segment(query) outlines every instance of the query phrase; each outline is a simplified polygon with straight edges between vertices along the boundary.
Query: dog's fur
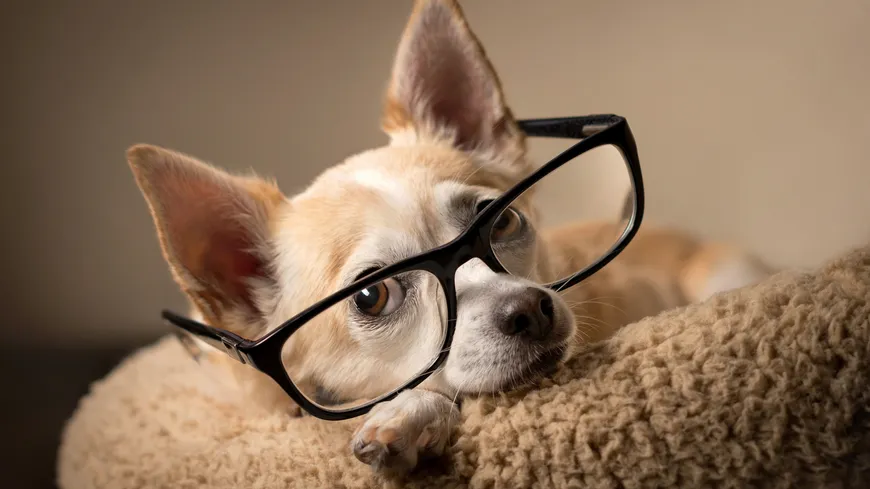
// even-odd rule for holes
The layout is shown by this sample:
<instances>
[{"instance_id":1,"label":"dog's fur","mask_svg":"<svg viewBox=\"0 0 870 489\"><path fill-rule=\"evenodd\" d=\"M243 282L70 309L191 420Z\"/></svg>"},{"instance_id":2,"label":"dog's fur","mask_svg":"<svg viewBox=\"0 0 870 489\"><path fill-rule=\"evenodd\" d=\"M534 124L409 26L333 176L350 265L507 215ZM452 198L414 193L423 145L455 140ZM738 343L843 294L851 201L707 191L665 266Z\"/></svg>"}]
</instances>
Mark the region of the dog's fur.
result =
<instances>
[{"instance_id":1,"label":"dog's fur","mask_svg":"<svg viewBox=\"0 0 870 489\"><path fill-rule=\"evenodd\" d=\"M455 237L474 214L475 202L496 197L534 169L526 157L525 140L507 106L496 74L454 0L422 0L417 3L400 44L386 100L382 126L391 139L387 146L363 152L324 172L302 193L288 199L274 183L254 176L233 176L182 154L143 144L128 150L128 159L153 215L162 249L177 282L193 304L194 314L206 323L252 338L261 336L304 308L352 282L362 272L430 249ZM467 263L457 272L458 316L452 349L444 367L417 388L375 407L358 429L351 446L359 459L383 471L414 468L420 455L439 453L449 438L449 426L457 415L455 396L502 390L540 375L579 346L607 337L619 326L666 309L756 281L768 273L763 265L736 248L698 241L674 231L645 227L621 256L587 282L560 295L535 284L573 272L593 250L606 249L617 233L614 223L576 223L537 234L517 263L526 278L495 273L477 259ZM372 397L411 377L441 346L434 280L419 279L412 290L415 310L387 334L360 326L344 303L293 336L285 351L285 365L304 389L325 390L342 399ZM505 333L500 329L513 313L536 315L548 297L553 306L545 319L552 328L538 337ZM513 205L535 228L536 214L529 194ZM251 391L274 393L255 375L249 376Z\"/></svg>"}]
</instances>

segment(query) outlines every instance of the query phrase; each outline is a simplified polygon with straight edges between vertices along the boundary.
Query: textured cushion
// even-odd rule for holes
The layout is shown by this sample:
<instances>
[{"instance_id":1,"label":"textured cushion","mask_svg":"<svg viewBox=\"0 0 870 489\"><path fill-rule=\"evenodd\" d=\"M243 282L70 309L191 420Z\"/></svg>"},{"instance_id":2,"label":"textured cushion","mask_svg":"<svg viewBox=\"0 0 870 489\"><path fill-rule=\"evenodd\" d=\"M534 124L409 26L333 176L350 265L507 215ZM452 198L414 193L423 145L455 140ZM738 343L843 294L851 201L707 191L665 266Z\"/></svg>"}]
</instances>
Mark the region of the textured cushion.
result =
<instances>
[{"instance_id":1,"label":"textured cushion","mask_svg":"<svg viewBox=\"0 0 870 489\"><path fill-rule=\"evenodd\" d=\"M670 311L626 327L617 336L576 357L567 367L538 386L508 395L465 401L457 439L446 457L398 484L423 488L464 487L487 488L555 487L600 488L678 487L870 487L870 250L856 251L813 273L782 273L757 286L719 295L702 304ZM253 413L219 389L208 389L206 375L170 337L128 358L84 398L65 430L59 456L59 482L63 489L106 488L254 488L380 487L398 482L375 480L369 468L355 461L348 448L351 431L359 420L337 423L273 412Z\"/></svg>"}]
</instances>

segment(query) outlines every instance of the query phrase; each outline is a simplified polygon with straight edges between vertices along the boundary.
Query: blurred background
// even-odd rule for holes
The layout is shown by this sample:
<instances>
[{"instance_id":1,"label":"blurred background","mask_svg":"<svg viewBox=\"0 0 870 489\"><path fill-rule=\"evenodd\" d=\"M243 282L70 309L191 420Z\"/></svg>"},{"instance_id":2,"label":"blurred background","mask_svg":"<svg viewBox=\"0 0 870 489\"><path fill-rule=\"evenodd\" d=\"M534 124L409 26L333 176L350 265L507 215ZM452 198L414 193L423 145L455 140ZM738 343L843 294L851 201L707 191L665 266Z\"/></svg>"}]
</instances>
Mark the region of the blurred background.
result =
<instances>
[{"instance_id":1,"label":"blurred background","mask_svg":"<svg viewBox=\"0 0 870 489\"><path fill-rule=\"evenodd\" d=\"M59 429L89 384L130 350L166 333L157 316L162 307L185 307L161 257L150 218L123 157L132 143L147 142L177 149L236 171L251 168L277 178L286 194L300 190L320 171L354 153L386 142L377 123L394 50L410 10L410 1L117 2L88 0L80 2L0 2L0 138L4 229L2 362L5 387L2 435L16 446L3 461L14 468L10 487L51 487ZM705 2L682 0L502 2L466 0L463 8L502 78L509 102L518 117L553 117L605 112L627 116L637 139L647 188L647 222L675 226L704 237L740 243L778 267L811 267L870 239L870 4L865 0L800 0ZM565 197L583 195L583 181L564 186ZM565 201L553 193L548 206Z\"/></svg>"}]
</instances>

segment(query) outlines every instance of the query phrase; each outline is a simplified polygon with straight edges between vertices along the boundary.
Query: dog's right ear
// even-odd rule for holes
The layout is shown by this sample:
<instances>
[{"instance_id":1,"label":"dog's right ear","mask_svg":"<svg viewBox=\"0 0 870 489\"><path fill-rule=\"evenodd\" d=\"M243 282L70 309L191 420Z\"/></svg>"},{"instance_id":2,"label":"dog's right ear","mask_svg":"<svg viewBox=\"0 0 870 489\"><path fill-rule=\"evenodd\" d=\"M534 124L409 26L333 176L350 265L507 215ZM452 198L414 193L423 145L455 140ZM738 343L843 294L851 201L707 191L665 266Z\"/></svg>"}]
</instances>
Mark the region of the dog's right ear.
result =
<instances>
[{"instance_id":1,"label":"dog's right ear","mask_svg":"<svg viewBox=\"0 0 870 489\"><path fill-rule=\"evenodd\" d=\"M262 292L272 284L269 241L271 225L285 198L274 184L258 178L234 176L180 153L148 145L138 145L128 149L127 156L137 182L146 199L154 221L163 253L178 284L202 312L208 322L243 335L254 335L262 325L263 314L258 303L262 298Z\"/></svg>"},{"instance_id":2,"label":"dog's right ear","mask_svg":"<svg viewBox=\"0 0 870 489\"><path fill-rule=\"evenodd\" d=\"M382 128L395 140L410 136L416 139L430 137L449 137L458 148L502 152L513 149L521 152L524 148L524 138L505 102L500 82L483 49L470 29L456 0L418 0L399 45L388 90Z\"/></svg>"}]
</instances>

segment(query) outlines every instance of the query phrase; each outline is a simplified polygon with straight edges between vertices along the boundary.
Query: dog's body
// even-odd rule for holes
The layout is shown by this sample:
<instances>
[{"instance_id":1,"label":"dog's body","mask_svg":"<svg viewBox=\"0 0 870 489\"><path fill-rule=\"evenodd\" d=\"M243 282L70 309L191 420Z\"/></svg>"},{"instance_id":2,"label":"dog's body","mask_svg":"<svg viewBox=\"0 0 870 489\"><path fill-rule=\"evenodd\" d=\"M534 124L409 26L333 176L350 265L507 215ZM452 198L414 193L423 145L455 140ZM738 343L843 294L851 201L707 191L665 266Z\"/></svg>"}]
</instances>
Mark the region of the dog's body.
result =
<instances>
[{"instance_id":1,"label":"dog's body","mask_svg":"<svg viewBox=\"0 0 870 489\"><path fill-rule=\"evenodd\" d=\"M388 95L383 125L392 140L387 146L362 153L323 173L306 191L289 199L273 183L258 178L233 176L181 154L151 146L133 146L127 156L154 217L163 250L175 278L192 303L197 319L246 337L256 338L370 270L443 244L460 233L481 202L497 197L532 170L525 154L525 141L504 101L497 77L455 3L450 0L419 1L401 42ZM750 256L734 248L697 241L679 232L645 227L618 258L584 283L559 295L537 284L575 272L602 240L612 242L615 223L577 223L533 234L533 247L519 261L524 277L495 273L477 259L467 263L456 273L458 315L451 353L442 369L418 387L372 409L351 443L358 459L384 470L406 470L415 466L419 455L441 452L457 413L453 402L458 396L502 390L541 375L582 345L608 337L620 326L652 314L759 280L768 271ZM360 327L360 310L335 308L314 328L297 332L288 344L285 365L295 381L346 399L374 396L412 374L440 343L414 341L443 327L428 320L435 305L414 301L413 319L392 330L389 343L371 332L371 320L384 332L390 308L405 308L404 296L431 291L432 284L422 281L406 291L400 283L384 281L385 308L368 315L368 329ZM245 366L232 367L249 382L248 390L275 400L284 396ZM530 195L515 202L516 214L534 225L536 215Z\"/></svg>"}]
</instances>

